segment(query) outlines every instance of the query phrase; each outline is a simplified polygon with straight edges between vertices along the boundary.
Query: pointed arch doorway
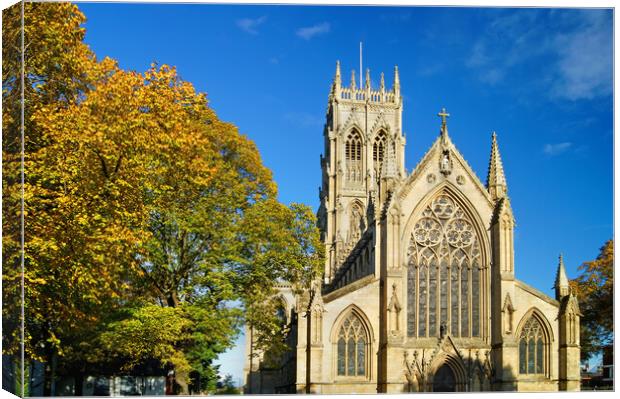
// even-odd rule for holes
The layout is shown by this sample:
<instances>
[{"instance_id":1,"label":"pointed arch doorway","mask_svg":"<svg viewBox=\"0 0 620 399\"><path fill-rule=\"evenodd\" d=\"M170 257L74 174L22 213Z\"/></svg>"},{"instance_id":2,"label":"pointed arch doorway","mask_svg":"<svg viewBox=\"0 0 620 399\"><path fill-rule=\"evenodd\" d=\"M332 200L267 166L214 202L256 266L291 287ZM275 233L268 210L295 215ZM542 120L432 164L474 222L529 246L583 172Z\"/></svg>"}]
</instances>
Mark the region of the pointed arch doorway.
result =
<instances>
[{"instance_id":1,"label":"pointed arch doorway","mask_svg":"<svg viewBox=\"0 0 620 399\"><path fill-rule=\"evenodd\" d=\"M451 367L445 362L436 372L433 378L433 392L456 392L456 378L454 373Z\"/></svg>"}]
</instances>

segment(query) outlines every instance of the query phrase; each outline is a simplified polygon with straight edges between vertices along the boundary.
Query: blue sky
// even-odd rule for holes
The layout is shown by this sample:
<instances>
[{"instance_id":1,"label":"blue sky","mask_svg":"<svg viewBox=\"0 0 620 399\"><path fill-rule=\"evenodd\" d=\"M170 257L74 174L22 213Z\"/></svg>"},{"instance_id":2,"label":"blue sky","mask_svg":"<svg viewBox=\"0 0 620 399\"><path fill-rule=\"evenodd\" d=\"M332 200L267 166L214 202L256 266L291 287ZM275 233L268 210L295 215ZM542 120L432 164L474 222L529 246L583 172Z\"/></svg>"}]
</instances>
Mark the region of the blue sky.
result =
<instances>
[{"instance_id":1,"label":"blue sky","mask_svg":"<svg viewBox=\"0 0 620 399\"><path fill-rule=\"evenodd\" d=\"M451 138L484 184L486 177L492 130L497 132L515 218L515 276L551 296L559 252L563 252L569 278L576 277L578 264L595 258L601 245L613 236L613 15L611 10L399 7L357 6L255 6L243 5L78 3L86 18L86 41L99 57L108 56L118 60L122 68L144 72L152 62L176 66L181 77L206 94L220 118L234 123L257 144L265 164L273 171L282 203L303 202L317 209L320 178L319 156L323 150L322 132L328 93L338 59L347 83L352 69L358 69L359 41L364 42L364 68L369 67L374 85L384 71L388 88L392 85L394 64L399 66L404 104L403 129L407 137L406 168L410 172L437 136L440 122L436 114L443 106L450 112L449 127ZM224 355L222 370L242 378L243 345Z\"/></svg>"}]
</instances>

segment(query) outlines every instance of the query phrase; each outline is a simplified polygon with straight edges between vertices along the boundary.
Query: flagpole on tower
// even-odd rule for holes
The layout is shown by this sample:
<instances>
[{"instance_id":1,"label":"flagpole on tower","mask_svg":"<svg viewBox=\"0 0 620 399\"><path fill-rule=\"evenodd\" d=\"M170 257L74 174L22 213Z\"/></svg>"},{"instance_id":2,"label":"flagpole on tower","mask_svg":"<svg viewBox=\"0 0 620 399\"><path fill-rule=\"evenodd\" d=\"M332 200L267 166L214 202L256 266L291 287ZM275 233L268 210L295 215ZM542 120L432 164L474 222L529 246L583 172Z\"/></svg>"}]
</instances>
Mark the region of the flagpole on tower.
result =
<instances>
[{"instance_id":1,"label":"flagpole on tower","mask_svg":"<svg viewBox=\"0 0 620 399\"><path fill-rule=\"evenodd\" d=\"M359 51L359 65L360 63L359 72L359 87L362 88L362 77L363 73L362 64L362 43L360 40Z\"/></svg>"}]
</instances>

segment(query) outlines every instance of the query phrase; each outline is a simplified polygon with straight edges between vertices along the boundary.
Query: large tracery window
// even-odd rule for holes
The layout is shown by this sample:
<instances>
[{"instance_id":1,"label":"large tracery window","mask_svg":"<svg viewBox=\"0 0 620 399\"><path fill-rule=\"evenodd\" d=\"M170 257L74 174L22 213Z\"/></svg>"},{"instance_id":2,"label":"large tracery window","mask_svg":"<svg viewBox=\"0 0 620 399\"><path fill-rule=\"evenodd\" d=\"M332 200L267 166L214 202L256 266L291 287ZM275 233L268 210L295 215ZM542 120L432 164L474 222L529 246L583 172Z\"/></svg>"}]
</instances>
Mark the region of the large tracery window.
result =
<instances>
[{"instance_id":1,"label":"large tracery window","mask_svg":"<svg viewBox=\"0 0 620 399\"><path fill-rule=\"evenodd\" d=\"M346 173L347 180L352 181L361 181L363 176L362 173L362 140L358 131L354 129L349 133L345 145Z\"/></svg>"},{"instance_id":2,"label":"large tracery window","mask_svg":"<svg viewBox=\"0 0 620 399\"><path fill-rule=\"evenodd\" d=\"M338 376L366 376L367 348L367 334L364 326L361 320L355 313L351 312L349 316L344 321L339 331L337 342L337 372Z\"/></svg>"},{"instance_id":3,"label":"large tracery window","mask_svg":"<svg viewBox=\"0 0 620 399\"><path fill-rule=\"evenodd\" d=\"M544 330L542 325L538 319L532 315L526 322L521 331L519 342L519 370L520 374L545 374L545 358L546 346Z\"/></svg>"},{"instance_id":4,"label":"large tracery window","mask_svg":"<svg viewBox=\"0 0 620 399\"><path fill-rule=\"evenodd\" d=\"M447 192L441 192L424 210L419 220L415 223L408 249L408 310L407 331L409 336L428 337L439 336L442 331L458 337L481 337L481 291L484 278L479 237L475 230L473 221L450 196Z\"/></svg>"}]
</instances>

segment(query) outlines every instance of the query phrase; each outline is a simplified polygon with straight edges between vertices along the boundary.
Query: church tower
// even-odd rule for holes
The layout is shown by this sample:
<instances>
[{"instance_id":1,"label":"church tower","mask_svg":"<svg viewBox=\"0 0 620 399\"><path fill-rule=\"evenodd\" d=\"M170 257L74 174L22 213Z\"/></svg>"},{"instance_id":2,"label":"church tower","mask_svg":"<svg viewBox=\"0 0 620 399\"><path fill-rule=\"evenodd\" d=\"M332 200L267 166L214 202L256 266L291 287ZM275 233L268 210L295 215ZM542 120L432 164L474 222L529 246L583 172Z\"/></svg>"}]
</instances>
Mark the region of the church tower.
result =
<instances>
[{"instance_id":1,"label":"church tower","mask_svg":"<svg viewBox=\"0 0 620 399\"><path fill-rule=\"evenodd\" d=\"M319 189L318 224L326 255L323 282L318 279L298 290L288 283L281 286L277 295L286 309L287 352L274 354L252 349L252 329L247 331L250 351L246 353L246 393L315 393L320 394L373 393L579 390L579 326L581 314L561 257L558 265L554 299L515 277L515 219L496 133L492 133L486 186L479 178L448 135L447 112L442 108L440 133L410 174L404 170L404 136L401 122L403 107L398 69L394 68L393 83L388 90L382 73L372 88L370 71L365 71L365 84L352 72L350 83L343 87L339 62L329 92L324 130L324 151L321 156L322 184Z\"/></svg>"},{"instance_id":2,"label":"church tower","mask_svg":"<svg viewBox=\"0 0 620 399\"><path fill-rule=\"evenodd\" d=\"M325 244L326 263L325 268L325 283L330 283L340 267L367 230L369 223L375 223L374 216L375 205L383 202L381 186L382 175L388 173L393 177L405 176L404 159L405 140L402 130L402 101L398 68L394 67L394 81L391 89L386 89L384 76L381 72L379 88L371 87L370 70L366 70L364 87L356 87L355 69L351 74L349 87L342 86L340 63L337 62L335 75L329 96L324 129L324 153L321 157L322 185L319 190L320 207L317 215L322 238Z\"/></svg>"}]
</instances>

